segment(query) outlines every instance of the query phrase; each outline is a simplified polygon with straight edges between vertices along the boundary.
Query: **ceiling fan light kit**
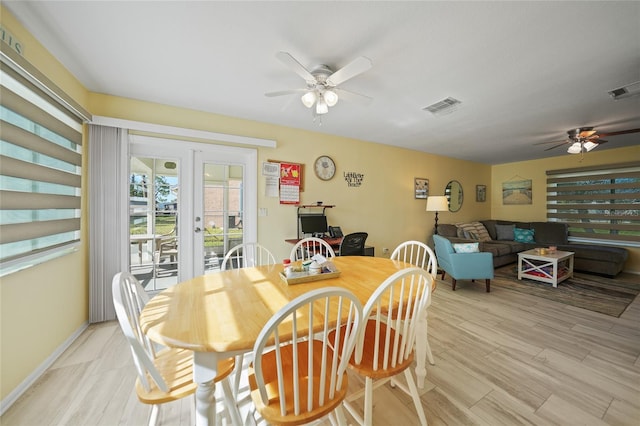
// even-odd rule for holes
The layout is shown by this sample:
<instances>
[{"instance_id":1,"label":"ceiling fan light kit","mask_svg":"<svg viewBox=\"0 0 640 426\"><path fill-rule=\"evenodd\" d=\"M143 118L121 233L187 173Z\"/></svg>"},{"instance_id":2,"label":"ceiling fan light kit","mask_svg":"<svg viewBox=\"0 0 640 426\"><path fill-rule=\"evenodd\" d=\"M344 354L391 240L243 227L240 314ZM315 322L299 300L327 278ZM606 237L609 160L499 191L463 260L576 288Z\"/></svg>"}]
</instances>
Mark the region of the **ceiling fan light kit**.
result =
<instances>
[{"instance_id":1,"label":"ceiling fan light kit","mask_svg":"<svg viewBox=\"0 0 640 426\"><path fill-rule=\"evenodd\" d=\"M570 144L567 150L568 154L583 154L592 150L602 144L608 141L601 139L602 137L623 135L640 132L640 128L609 132L610 133L597 134L597 131L592 127L579 127L567 131L568 137L565 141L553 141L536 143L533 145L548 144L556 144L544 150L547 151L555 149L561 146L566 146L566 144Z\"/></svg>"},{"instance_id":2,"label":"ceiling fan light kit","mask_svg":"<svg viewBox=\"0 0 640 426\"><path fill-rule=\"evenodd\" d=\"M361 56L335 72L328 65L319 65L311 71L308 70L287 52L278 52L277 58L304 79L307 85L306 89L298 89L267 93L266 96L276 96L305 92L301 97L301 101L305 107L311 109L315 104L314 115L323 115L329 112L329 107L335 106L340 99L338 92L351 99L371 100L369 97L345 90L337 87L342 83L370 69L372 65L371 61L367 58Z\"/></svg>"}]
</instances>

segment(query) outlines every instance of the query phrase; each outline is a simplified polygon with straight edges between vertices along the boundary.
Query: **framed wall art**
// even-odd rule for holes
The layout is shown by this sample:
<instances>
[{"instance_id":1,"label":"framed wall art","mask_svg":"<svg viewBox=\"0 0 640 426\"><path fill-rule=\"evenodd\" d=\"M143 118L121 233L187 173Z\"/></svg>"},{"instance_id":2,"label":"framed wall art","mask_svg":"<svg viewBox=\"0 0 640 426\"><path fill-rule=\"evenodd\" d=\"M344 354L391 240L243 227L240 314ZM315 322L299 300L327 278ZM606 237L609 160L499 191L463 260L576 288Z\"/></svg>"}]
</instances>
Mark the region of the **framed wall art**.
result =
<instances>
[{"instance_id":1,"label":"framed wall art","mask_svg":"<svg viewBox=\"0 0 640 426\"><path fill-rule=\"evenodd\" d=\"M476 202L485 202L486 200L486 185L476 185Z\"/></svg>"},{"instance_id":2,"label":"framed wall art","mask_svg":"<svg viewBox=\"0 0 640 426\"><path fill-rule=\"evenodd\" d=\"M503 205L515 205L532 204L532 180L528 179L523 179L521 180L512 180L502 183L502 195Z\"/></svg>"},{"instance_id":3,"label":"framed wall art","mask_svg":"<svg viewBox=\"0 0 640 426\"><path fill-rule=\"evenodd\" d=\"M422 178L415 178L414 183L415 199L427 199L429 191L429 186L428 179Z\"/></svg>"}]
</instances>

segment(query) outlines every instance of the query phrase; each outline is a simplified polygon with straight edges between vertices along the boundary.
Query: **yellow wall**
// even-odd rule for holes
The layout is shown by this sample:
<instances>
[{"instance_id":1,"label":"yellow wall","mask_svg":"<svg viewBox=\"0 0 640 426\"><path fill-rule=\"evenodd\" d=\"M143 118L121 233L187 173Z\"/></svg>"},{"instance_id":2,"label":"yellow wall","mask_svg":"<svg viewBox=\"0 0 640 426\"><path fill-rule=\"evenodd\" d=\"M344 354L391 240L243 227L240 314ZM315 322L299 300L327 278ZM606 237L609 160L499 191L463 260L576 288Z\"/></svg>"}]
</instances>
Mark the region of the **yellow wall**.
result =
<instances>
[{"instance_id":1,"label":"yellow wall","mask_svg":"<svg viewBox=\"0 0 640 426\"><path fill-rule=\"evenodd\" d=\"M632 147L604 150L595 150L588 153L582 158L578 155L569 155L565 153L559 156L545 159L517 162L493 166L491 184L492 190L490 194L492 217L494 219L529 221L546 221L546 170L564 169L600 165L621 163L640 159L640 144ZM502 205L501 183L514 179L531 179L533 187L532 205ZM630 247L625 247L629 253L629 258L625 265L625 272L640 273L640 248Z\"/></svg>"},{"instance_id":2,"label":"yellow wall","mask_svg":"<svg viewBox=\"0 0 640 426\"><path fill-rule=\"evenodd\" d=\"M433 228L435 214L425 211L426 200L414 198L414 177L429 178L430 195L443 195L448 180L457 179L462 184L465 196L462 208L458 213L440 213L440 220L459 221L490 217L490 202L475 203L475 184L490 185L490 166L367 142L233 118L228 118L201 112L104 95L90 94L90 112L97 115L225 133L273 139L277 140L277 149L257 147L259 165L268 159L301 163L305 165L304 188L301 198L302 204L314 204L317 200L337 207L327 210L329 225L340 225L345 233L363 231L370 233L366 244L375 246L376 254L381 256L383 247L392 249L401 242L410 239L426 241ZM271 249L278 258L287 258L292 247L283 240L296 237L297 229L296 207L288 205L280 205L277 198L264 197L265 179L260 175L258 185L258 208L267 208L268 216L258 218L258 241ZM337 175L328 182L319 180L313 173L313 161L322 154L331 156L336 163ZM361 187L348 187L343 177L344 171L365 174Z\"/></svg>"},{"instance_id":3,"label":"yellow wall","mask_svg":"<svg viewBox=\"0 0 640 426\"><path fill-rule=\"evenodd\" d=\"M81 227L83 236L79 251L18 273L3 277L0 286L0 398L4 398L51 355L55 350L88 320L87 215L83 215ZM87 91L77 80L26 31L4 7L0 6L0 21L24 46L23 56L82 106L86 108ZM83 179L83 206L86 210L86 173ZM83 166L84 171L87 165L85 156ZM86 155L86 143L83 148Z\"/></svg>"}]
</instances>

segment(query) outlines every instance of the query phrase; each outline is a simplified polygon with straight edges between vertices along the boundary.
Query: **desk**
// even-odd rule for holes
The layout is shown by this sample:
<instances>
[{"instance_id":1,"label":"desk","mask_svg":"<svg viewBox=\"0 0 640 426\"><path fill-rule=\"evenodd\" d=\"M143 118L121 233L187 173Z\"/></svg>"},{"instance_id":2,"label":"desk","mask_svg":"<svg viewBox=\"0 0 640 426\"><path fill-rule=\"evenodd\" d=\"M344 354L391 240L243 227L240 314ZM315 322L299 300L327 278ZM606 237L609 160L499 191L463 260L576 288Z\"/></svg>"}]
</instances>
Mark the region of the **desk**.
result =
<instances>
[{"instance_id":1,"label":"desk","mask_svg":"<svg viewBox=\"0 0 640 426\"><path fill-rule=\"evenodd\" d=\"M339 251L339 250L343 237L323 237L322 239L328 243L333 249L337 256ZM365 256L375 256L374 251L374 247L365 245ZM289 243L294 245L302 239L297 238L292 239L285 239L285 242Z\"/></svg>"},{"instance_id":2,"label":"desk","mask_svg":"<svg viewBox=\"0 0 640 426\"><path fill-rule=\"evenodd\" d=\"M196 393L196 425L215 424L215 400L213 379L216 375L217 360L251 351L258 336L264 325L278 310L296 297L313 289L331 286L343 287L353 292L364 305L375 289L388 277L398 270L414 266L406 263L385 258L350 256L333 259L342 275L335 278L289 286L279 276L282 266L276 265L242 268L196 277L165 290L150 300L143 310L140 319L142 329L153 341L172 347L194 350L194 380L198 386ZM420 325L425 330L417 335L425 337L416 341L417 374L422 378L426 377L425 361L426 355L426 311ZM239 423L239 413L233 421Z\"/></svg>"}]
</instances>

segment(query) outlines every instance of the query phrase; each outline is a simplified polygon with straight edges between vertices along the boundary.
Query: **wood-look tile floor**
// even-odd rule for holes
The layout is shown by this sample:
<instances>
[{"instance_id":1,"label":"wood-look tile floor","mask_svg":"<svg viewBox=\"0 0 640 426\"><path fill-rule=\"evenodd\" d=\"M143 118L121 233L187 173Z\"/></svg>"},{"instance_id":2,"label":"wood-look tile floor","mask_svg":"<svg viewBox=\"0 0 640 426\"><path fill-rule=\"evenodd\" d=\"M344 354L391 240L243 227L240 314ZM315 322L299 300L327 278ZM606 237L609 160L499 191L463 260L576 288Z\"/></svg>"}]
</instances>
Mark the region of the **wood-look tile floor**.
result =
<instances>
[{"instance_id":1,"label":"wood-look tile floor","mask_svg":"<svg viewBox=\"0 0 640 426\"><path fill-rule=\"evenodd\" d=\"M461 281L455 293L448 282L440 283L429 311L429 340L437 365L428 365L427 383L420 393L429 425L640 425L640 297L635 300L619 318L612 317L495 287L487 295L483 284ZM137 401L133 387L135 374L130 352L116 321L90 326L56 362L0 419L2 426L79 425L144 425L150 409ZM374 417L376 425L419 425L411 399L400 391L387 385L374 392ZM160 424L176 426L189 425L191 404L188 399L164 405L160 412ZM250 397L241 400L243 417L251 408ZM357 388L360 383L357 377L350 377L350 387Z\"/></svg>"}]
</instances>

